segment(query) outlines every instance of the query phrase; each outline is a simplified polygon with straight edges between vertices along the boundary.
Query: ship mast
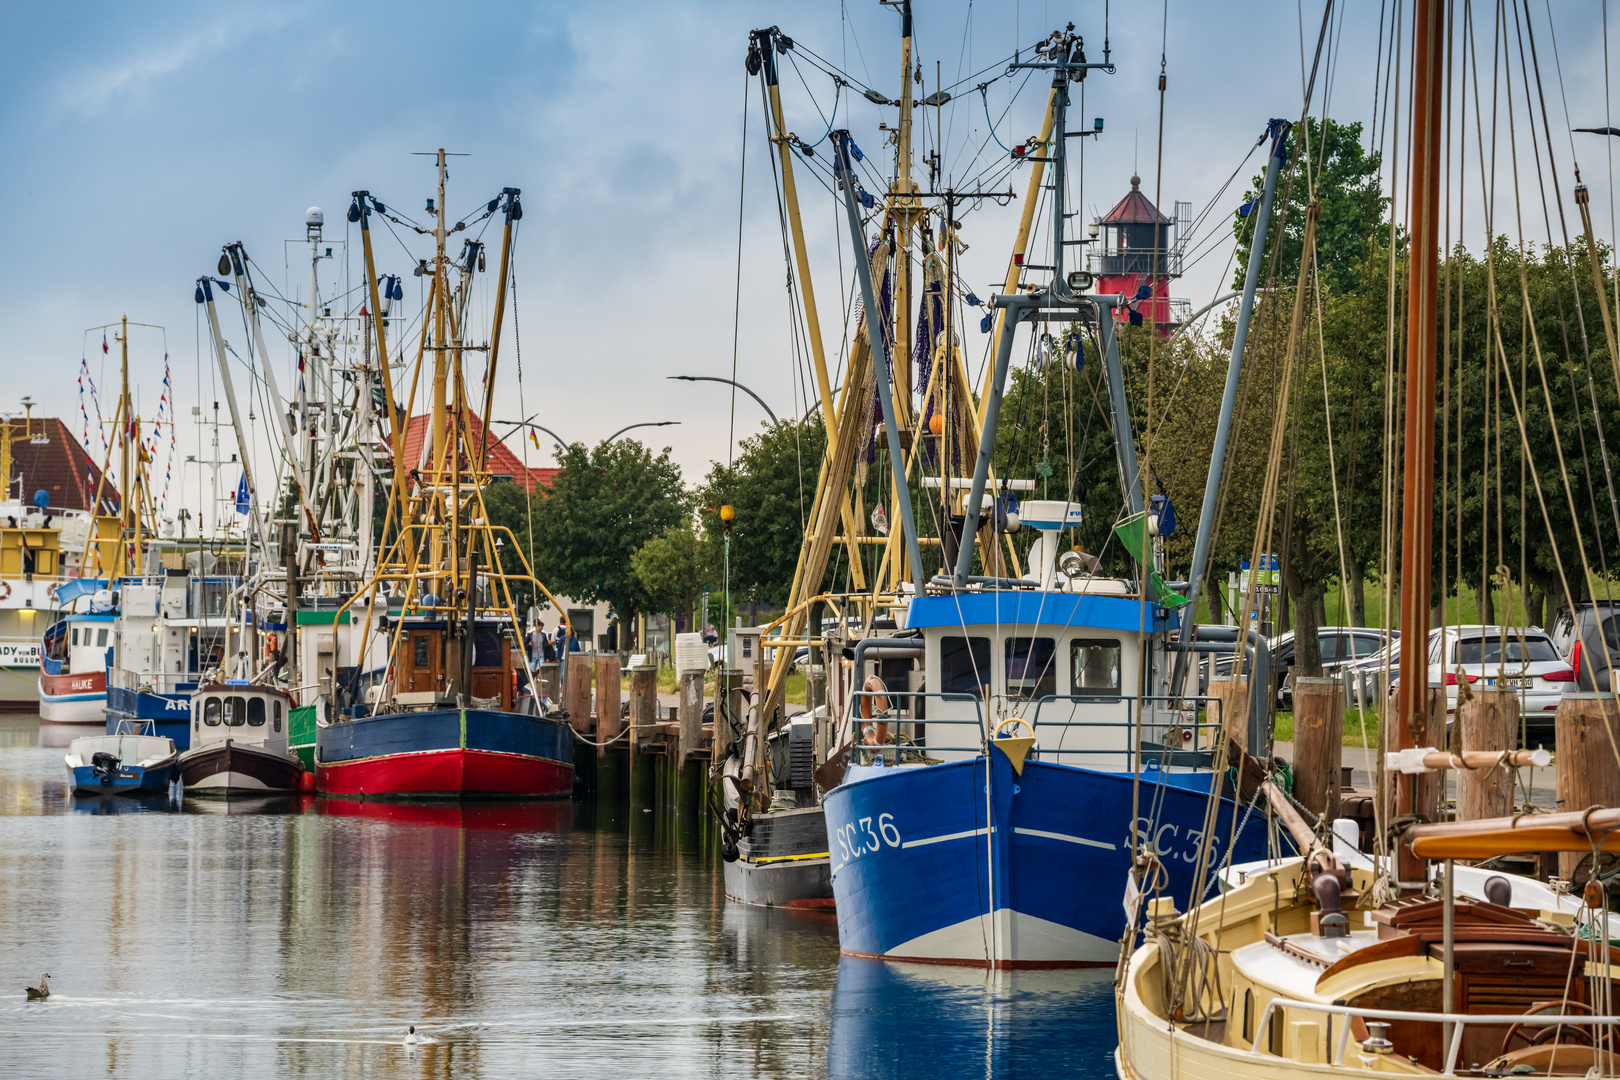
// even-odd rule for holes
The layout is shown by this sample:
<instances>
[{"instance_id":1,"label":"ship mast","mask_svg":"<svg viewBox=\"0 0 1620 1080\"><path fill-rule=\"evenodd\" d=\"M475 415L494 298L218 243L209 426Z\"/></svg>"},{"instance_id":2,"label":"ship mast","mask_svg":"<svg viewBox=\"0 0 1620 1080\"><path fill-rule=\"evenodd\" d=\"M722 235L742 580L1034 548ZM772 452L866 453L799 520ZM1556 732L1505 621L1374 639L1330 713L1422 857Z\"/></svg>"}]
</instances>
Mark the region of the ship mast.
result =
<instances>
[{"instance_id":1,"label":"ship mast","mask_svg":"<svg viewBox=\"0 0 1620 1080\"><path fill-rule=\"evenodd\" d=\"M1446 0L1416 0L1413 15L1413 79L1409 205L1410 267L1407 298L1407 372L1405 392L1404 469L1400 582L1400 628L1405 647L1401 649L1398 717L1390 749L1398 751L1416 746L1430 723L1428 649L1433 547L1432 522L1433 514L1439 218L1439 173L1444 92L1443 38ZM1398 774L1395 781L1395 815L1433 815L1436 792L1431 781L1421 792L1417 776ZM1397 849L1397 881L1403 884L1423 881L1424 865L1404 839Z\"/></svg>"}]
</instances>

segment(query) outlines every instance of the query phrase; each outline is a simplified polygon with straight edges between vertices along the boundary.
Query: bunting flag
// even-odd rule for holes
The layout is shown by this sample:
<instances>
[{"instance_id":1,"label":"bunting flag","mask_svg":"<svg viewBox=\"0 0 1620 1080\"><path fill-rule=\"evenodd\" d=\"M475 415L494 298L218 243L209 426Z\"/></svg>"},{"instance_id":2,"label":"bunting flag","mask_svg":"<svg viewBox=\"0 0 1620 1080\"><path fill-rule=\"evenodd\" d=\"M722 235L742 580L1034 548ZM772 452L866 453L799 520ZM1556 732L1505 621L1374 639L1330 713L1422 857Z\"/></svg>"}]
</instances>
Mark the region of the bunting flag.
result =
<instances>
[{"instance_id":1,"label":"bunting flag","mask_svg":"<svg viewBox=\"0 0 1620 1080\"><path fill-rule=\"evenodd\" d=\"M250 511L250 496L248 487L246 470L241 475L236 495L235 508L239 514L247 515Z\"/></svg>"},{"instance_id":2,"label":"bunting flag","mask_svg":"<svg viewBox=\"0 0 1620 1080\"><path fill-rule=\"evenodd\" d=\"M166 418L168 423L169 447L163 484L158 501L158 513L160 517L166 507L166 501L172 478L173 465L177 452L176 423L172 398L172 382L168 355L165 351L164 359L165 369L156 418L153 425L153 441L151 450L154 460Z\"/></svg>"}]
</instances>

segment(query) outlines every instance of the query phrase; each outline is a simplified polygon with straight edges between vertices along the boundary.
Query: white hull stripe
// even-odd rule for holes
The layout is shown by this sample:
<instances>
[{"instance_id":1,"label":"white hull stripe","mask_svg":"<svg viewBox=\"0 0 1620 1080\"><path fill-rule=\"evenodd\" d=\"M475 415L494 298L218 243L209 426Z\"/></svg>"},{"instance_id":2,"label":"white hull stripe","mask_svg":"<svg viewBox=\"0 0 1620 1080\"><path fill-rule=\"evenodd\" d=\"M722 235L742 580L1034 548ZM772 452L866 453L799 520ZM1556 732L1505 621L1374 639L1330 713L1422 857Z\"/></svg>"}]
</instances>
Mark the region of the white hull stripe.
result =
<instances>
[{"instance_id":1,"label":"white hull stripe","mask_svg":"<svg viewBox=\"0 0 1620 1080\"><path fill-rule=\"evenodd\" d=\"M901 844L902 849L931 845L937 843L985 835L990 830L976 829L921 839L905 841Z\"/></svg>"},{"instance_id":2,"label":"white hull stripe","mask_svg":"<svg viewBox=\"0 0 1620 1080\"><path fill-rule=\"evenodd\" d=\"M1013 831L1018 834L1068 842L1112 851L1116 849L1116 845L1075 836L1047 831L1017 827Z\"/></svg>"}]
</instances>

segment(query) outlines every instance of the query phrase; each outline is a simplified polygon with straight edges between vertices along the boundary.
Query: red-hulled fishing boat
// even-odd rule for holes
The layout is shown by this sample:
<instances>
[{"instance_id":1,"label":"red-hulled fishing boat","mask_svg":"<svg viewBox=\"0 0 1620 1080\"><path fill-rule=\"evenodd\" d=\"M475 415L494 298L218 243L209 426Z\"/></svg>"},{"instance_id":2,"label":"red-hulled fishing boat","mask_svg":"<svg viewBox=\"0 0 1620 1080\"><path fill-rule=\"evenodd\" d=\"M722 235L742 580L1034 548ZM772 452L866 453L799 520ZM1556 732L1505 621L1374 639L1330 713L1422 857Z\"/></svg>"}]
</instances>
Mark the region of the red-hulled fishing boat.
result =
<instances>
[{"instance_id":1,"label":"red-hulled fishing boat","mask_svg":"<svg viewBox=\"0 0 1620 1080\"><path fill-rule=\"evenodd\" d=\"M440 150L434 258L424 264L431 282L417 370L431 365L433 409L417 460L406 465L404 423L388 380L389 365L369 229L370 214L388 212L366 192L356 192L349 217L361 230L385 403L391 429L394 477L381 557L372 579L344 604L366 611L361 641L385 641L389 670L382 684L363 696L336 686L317 728L314 758L317 789L325 794L350 797L511 798L566 796L573 792L573 732L564 719L539 714L522 640L511 583L522 583L547 592L526 567L510 574L502 565L501 554L521 551L508 530L490 526L482 492L492 480L486 431L471 419L461 365L463 349L479 349L467 330L467 299L484 259L481 245L472 241L455 261L445 255L446 237L467 223L445 224L445 152ZM507 188L487 204L483 218L504 210L505 222L481 413L488 416L496 374L514 221L522 216L517 189Z\"/></svg>"}]
</instances>

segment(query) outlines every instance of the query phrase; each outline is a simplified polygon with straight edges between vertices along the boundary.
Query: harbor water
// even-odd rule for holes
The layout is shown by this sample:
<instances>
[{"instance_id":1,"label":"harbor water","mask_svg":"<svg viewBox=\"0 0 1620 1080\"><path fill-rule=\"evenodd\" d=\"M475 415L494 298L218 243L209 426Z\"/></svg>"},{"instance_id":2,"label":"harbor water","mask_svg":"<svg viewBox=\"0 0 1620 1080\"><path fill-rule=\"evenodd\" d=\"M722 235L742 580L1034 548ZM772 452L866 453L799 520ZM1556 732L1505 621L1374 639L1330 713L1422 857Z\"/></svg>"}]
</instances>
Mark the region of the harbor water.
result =
<instances>
[{"instance_id":1,"label":"harbor water","mask_svg":"<svg viewBox=\"0 0 1620 1080\"><path fill-rule=\"evenodd\" d=\"M639 806L560 802L450 806L288 797L262 800L81 798L69 796L62 748L83 729L43 728L34 717L0 717L0 1073L8 1077L475 1076L945 1077L1113 1074L1112 971L1000 973L840 958L833 916L747 908L724 900L718 862L699 823ZM26 1003L22 989L50 971L50 999ZM416 1025L423 1042L404 1046L407 1025Z\"/></svg>"}]
</instances>

